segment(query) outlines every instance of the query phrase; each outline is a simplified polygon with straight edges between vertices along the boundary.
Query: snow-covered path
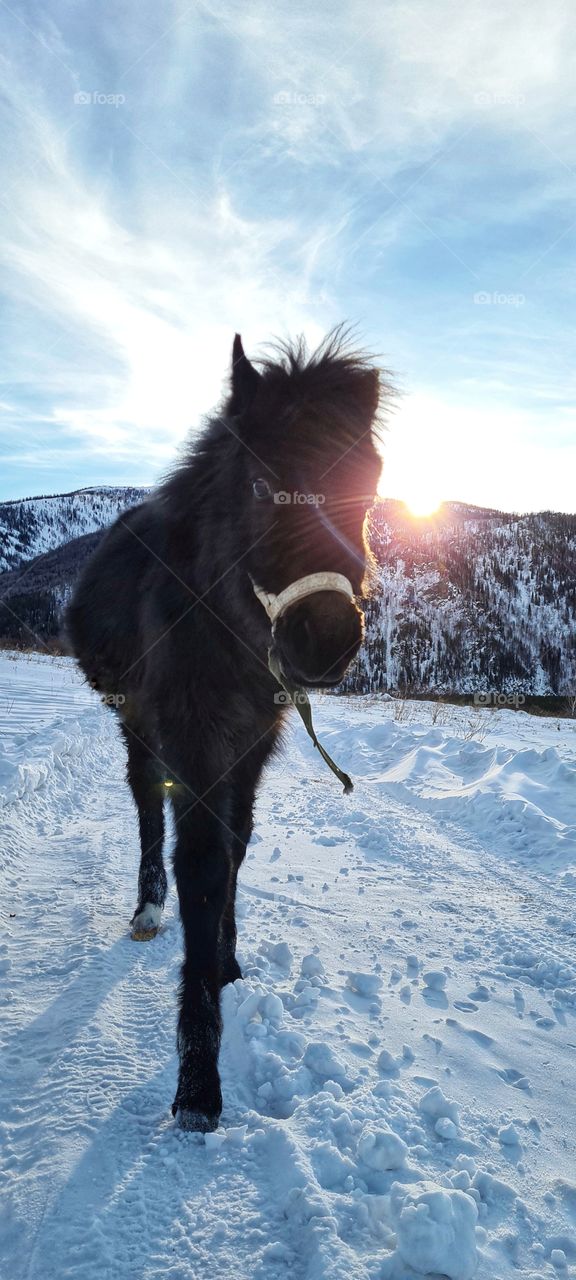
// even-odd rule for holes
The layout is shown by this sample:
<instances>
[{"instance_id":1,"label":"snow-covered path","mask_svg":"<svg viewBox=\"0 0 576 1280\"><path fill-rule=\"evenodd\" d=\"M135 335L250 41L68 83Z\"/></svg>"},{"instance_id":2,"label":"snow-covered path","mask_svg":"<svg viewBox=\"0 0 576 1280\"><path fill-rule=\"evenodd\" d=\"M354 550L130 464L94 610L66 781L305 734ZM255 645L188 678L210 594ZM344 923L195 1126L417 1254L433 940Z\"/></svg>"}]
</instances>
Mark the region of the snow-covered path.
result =
<instances>
[{"instance_id":1,"label":"snow-covered path","mask_svg":"<svg viewBox=\"0 0 576 1280\"><path fill-rule=\"evenodd\" d=\"M205 1138L175 1130L169 1111L176 1080L174 1031L180 936L173 888L159 937L143 946L127 936L137 873L137 832L113 719L81 686L67 663L0 661L2 864L2 1009L0 1274L8 1280L99 1280L202 1277L393 1280L428 1274L487 1280L576 1274L576 960L575 722L542 720L511 712L483 713L363 700L323 699L315 717L326 747L355 775L356 791L346 799L294 724L287 750L266 776L239 896L239 956L245 979L224 991L222 1128Z\"/></svg>"}]
</instances>

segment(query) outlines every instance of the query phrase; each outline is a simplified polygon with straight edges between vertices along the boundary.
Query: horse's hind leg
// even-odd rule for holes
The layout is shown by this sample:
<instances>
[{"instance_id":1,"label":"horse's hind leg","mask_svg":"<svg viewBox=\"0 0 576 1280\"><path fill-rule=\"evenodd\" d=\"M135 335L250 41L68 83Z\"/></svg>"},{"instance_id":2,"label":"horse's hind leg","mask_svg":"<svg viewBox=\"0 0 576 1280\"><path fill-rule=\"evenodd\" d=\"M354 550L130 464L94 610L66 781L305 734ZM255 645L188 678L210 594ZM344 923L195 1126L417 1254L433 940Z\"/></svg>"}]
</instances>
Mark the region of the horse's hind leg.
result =
<instances>
[{"instance_id":1,"label":"horse's hind leg","mask_svg":"<svg viewBox=\"0 0 576 1280\"><path fill-rule=\"evenodd\" d=\"M163 858L164 820L164 787L159 775L156 759L140 736L136 736L125 724L123 730L128 752L127 776L138 811L141 849L141 856L138 881L138 903L131 922L133 940L144 941L154 937L158 930L167 891L167 881Z\"/></svg>"}]
</instances>

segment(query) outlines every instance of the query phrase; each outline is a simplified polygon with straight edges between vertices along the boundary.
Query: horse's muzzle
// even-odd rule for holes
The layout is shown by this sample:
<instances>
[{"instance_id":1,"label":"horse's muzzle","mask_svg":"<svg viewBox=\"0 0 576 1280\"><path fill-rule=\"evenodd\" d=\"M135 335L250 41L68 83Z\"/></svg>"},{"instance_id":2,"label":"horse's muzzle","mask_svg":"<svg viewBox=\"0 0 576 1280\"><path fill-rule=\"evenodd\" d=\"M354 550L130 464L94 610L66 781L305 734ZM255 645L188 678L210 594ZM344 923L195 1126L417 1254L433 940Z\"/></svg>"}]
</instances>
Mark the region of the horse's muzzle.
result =
<instances>
[{"instance_id":1,"label":"horse's muzzle","mask_svg":"<svg viewBox=\"0 0 576 1280\"><path fill-rule=\"evenodd\" d=\"M357 653L363 638L363 614L354 602L337 591L320 591L291 606L278 619L275 626L275 644L285 675L295 684L311 687L332 686L340 683L348 667Z\"/></svg>"}]
</instances>

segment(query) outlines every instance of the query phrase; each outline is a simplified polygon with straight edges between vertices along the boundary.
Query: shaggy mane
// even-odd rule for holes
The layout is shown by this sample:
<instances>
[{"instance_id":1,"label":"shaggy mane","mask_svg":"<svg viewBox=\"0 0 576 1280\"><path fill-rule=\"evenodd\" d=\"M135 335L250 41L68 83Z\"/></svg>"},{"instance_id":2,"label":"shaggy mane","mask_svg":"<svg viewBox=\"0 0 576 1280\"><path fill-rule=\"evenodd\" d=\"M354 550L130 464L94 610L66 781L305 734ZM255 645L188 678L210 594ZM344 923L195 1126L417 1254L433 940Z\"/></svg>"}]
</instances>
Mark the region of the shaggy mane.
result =
<instances>
[{"instance_id":1,"label":"shaggy mane","mask_svg":"<svg viewBox=\"0 0 576 1280\"><path fill-rule=\"evenodd\" d=\"M343 323L331 330L317 348L311 351L303 335L292 341L277 339L267 345L267 354L255 358L253 362L263 376L265 388L298 399L302 397L314 402L329 421L332 414L340 415L343 408L369 388L374 392L374 379L377 379L377 405L372 430L372 438L378 438L386 429L386 418L398 395L389 370L380 364L378 357L355 346L353 331Z\"/></svg>"}]
</instances>

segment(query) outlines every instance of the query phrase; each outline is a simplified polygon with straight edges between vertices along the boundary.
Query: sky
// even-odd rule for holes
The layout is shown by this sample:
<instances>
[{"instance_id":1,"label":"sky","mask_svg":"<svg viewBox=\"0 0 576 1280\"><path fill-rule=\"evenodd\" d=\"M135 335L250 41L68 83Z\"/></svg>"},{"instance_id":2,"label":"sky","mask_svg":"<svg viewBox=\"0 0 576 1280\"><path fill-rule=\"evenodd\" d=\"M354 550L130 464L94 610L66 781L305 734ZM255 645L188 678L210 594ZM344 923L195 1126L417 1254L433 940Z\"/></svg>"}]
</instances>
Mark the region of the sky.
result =
<instances>
[{"instance_id":1,"label":"sky","mask_svg":"<svg viewBox=\"0 0 576 1280\"><path fill-rule=\"evenodd\" d=\"M571 0L369 0L317 1L141 0L41 0L0 0L0 238L1 274L0 499L102 484L151 484L166 472L180 443L220 399L235 330L254 357L272 337L305 334L312 346L339 321L352 323L359 339L394 375L401 393L385 438L382 492L424 509L449 498L510 510L576 510L576 367L574 345L576 198L576 15Z\"/></svg>"}]
</instances>

